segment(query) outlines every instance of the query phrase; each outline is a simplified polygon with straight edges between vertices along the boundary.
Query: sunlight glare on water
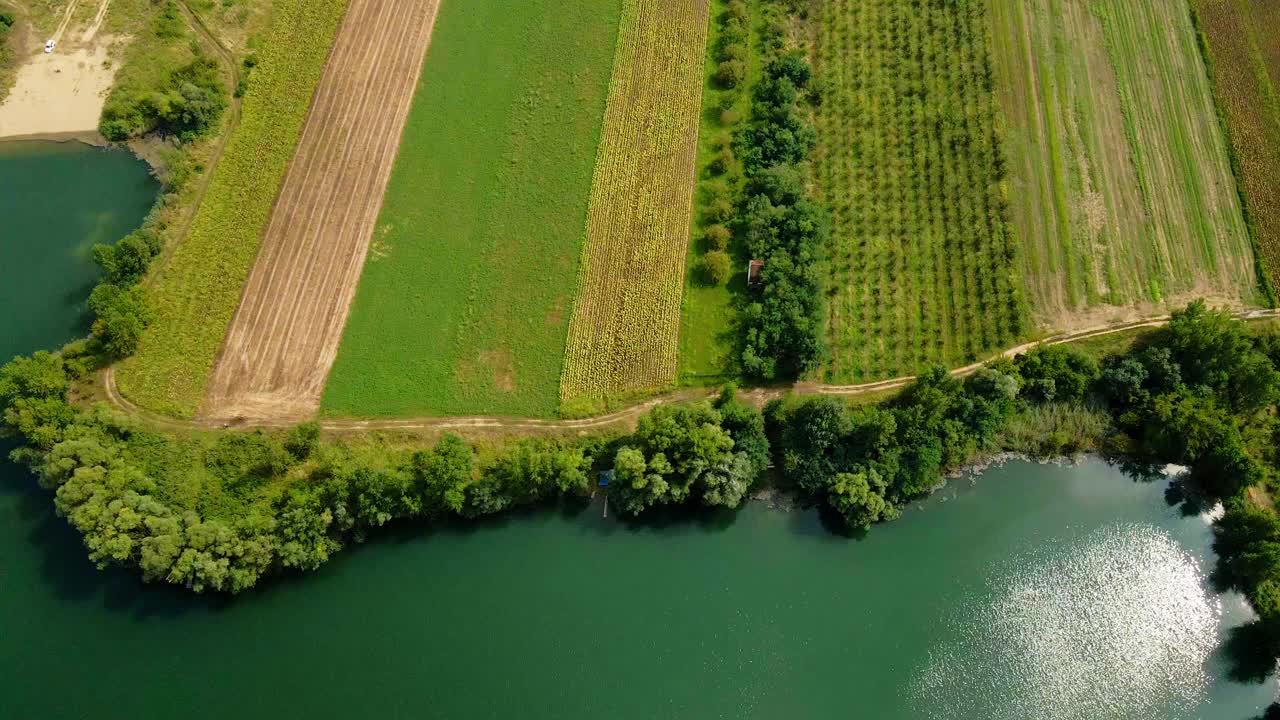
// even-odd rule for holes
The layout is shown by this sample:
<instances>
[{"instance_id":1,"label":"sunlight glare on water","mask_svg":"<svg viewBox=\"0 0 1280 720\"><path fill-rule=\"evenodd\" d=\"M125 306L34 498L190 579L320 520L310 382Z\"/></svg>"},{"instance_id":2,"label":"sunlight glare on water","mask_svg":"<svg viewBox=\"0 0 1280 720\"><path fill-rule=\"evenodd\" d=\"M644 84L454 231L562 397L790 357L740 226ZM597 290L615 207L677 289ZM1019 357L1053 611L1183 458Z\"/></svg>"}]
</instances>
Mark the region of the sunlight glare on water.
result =
<instances>
[{"instance_id":1,"label":"sunlight glare on water","mask_svg":"<svg viewBox=\"0 0 1280 720\"><path fill-rule=\"evenodd\" d=\"M914 684L915 701L931 720L1043 718L1049 720L1192 718L1211 684L1204 665L1214 651L1221 608L1218 600L1205 591L1201 565L1161 529L1130 523L1101 529L1078 541L1051 543L992 569L987 601L964 606L981 608L975 617L955 617L947 633L953 638L931 653L925 670Z\"/></svg>"}]
</instances>

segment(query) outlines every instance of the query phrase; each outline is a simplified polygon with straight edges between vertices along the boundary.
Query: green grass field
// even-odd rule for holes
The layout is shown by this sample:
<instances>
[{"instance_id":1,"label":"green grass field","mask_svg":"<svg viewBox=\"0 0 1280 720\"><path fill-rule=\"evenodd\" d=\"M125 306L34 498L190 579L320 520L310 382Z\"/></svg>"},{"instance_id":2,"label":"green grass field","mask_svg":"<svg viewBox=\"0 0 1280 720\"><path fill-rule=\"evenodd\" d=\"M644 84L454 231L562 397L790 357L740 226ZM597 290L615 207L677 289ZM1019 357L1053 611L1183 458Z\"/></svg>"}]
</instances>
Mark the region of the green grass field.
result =
<instances>
[{"instance_id":1,"label":"green grass field","mask_svg":"<svg viewBox=\"0 0 1280 720\"><path fill-rule=\"evenodd\" d=\"M177 246L146 289L157 316L144 335L136 354L119 365L116 377L120 391L133 402L148 409L190 417L203 397L205 384L256 254L273 204L298 141L312 97L344 11L345 0L275 0L273 22L264 37L249 92L243 100L242 119L231 138L185 240Z\"/></svg>"},{"instance_id":2,"label":"green grass field","mask_svg":"<svg viewBox=\"0 0 1280 720\"><path fill-rule=\"evenodd\" d=\"M1259 255L1273 290L1280 279L1280 4L1266 0L1195 0L1198 19L1212 58L1214 91L1234 149L1235 170L1246 202Z\"/></svg>"},{"instance_id":3,"label":"green grass field","mask_svg":"<svg viewBox=\"0 0 1280 720\"><path fill-rule=\"evenodd\" d=\"M996 84L1008 125L1006 147L1010 162L1012 218L1023 248L1020 266L1036 322L1046 328L1063 329L1092 324L1126 313L1148 314L1202 295L1217 303L1239 305L1257 297L1253 257L1209 85L1185 0L989 0Z\"/></svg>"},{"instance_id":4,"label":"green grass field","mask_svg":"<svg viewBox=\"0 0 1280 720\"><path fill-rule=\"evenodd\" d=\"M812 56L822 97L815 118L820 140L813 161L813 187L832 218L828 323L831 356L821 376L828 382L864 382L917 372L933 363L959 367L1013 343L1027 329L1016 266L1017 248L1007 218L1002 151L997 133L998 110L991 88L985 0L955 0L946 3L893 0L829 0L812 17Z\"/></svg>"},{"instance_id":5,"label":"green grass field","mask_svg":"<svg viewBox=\"0 0 1280 720\"><path fill-rule=\"evenodd\" d=\"M589 195L620 20L621 0L475 0L443 3L365 269L320 410L326 416L395 416L465 414L548 416L557 413L563 355L574 298Z\"/></svg>"}]
</instances>

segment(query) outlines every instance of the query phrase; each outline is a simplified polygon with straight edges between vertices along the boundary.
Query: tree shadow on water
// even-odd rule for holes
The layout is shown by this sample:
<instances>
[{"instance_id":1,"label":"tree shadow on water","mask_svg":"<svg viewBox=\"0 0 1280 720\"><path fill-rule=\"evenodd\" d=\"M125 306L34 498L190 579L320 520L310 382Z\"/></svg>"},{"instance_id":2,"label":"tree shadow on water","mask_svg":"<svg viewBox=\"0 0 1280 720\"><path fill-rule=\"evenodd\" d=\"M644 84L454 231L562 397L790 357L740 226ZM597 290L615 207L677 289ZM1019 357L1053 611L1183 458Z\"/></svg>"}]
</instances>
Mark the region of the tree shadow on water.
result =
<instances>
[{"instance_id":1,"label":"tree shadow on water","mask_svg":"<svg viewBox=\"0 0 1280 720\"><path fill-rule=\"evenodd\" d=\"M1275 702L1268 706L1268 707L1262 715L1256 717L1254 720L1280 720L1280 702Z\"/></svg>"},{"instance_id":2,"label":"tree shadow on water","mask_svg":"<svg viewBox=\"0 0 1280 720\"><path fill-rule=\"evenodd\" d=\"M1164 480L1166 476L1161 465L1151 462L1133 459L1124 459L1115 464L1117 468L1126 476L1135 482L1144 483L1150 483Z\"/></svg>"},{"instance_id":3,"label":"tree shadow on water","mask_svg":"<svg viewBox=\"0 0 1280 720\"><path fill-rule=\"evenodd\" d=\"M1240 683L1260 683L1276 671L1276 654L1277 644L1274 630L1269 628L1261 621L1256 620L1230 629L1221 649L1223 655L1227 662L1227 674L1231 680Z\"/></svg>"},{"instance_id":4,"label":"tree shadow on water","mask_svg":"<svg viewBox=\"0 0 1280 720\"><path fill-rule=\"evenodd\" d=\"M1214 501L1204 495L1195 488L1184 477L1171 480L1164 493L1165 502L1171 507L1177 507L1182 517L1190 517L1199 515L1212 509Z\"/></svg>"},{"instance_id":5,"label":"tree shadow on water","mask_svg":"<svg viewBox=\"0 0 1280 720\"><path fill-rule=\"evenodd\" d=\"M688 506L683 505L671 506L657 506L649 508L639 515L632 515L616 511L611 517L616 519L614 526L630 531L648 531L652 530L669 531L689 529L705 532L721 532L733 525L745 503L736 508ZM604 524L597 526L607 530Z\"/></svg>"},{"instance_id":6,"label":"tree shadow on water","mask_svg":"<svg viewBox=\"0 0 1280 720\"><path fill-rule=\"evenodd\" d=\"M796 506L789 511L791 518L789 523L791 530L797 534L823 541L834 542L860 541L868 537L869 531L859 527L851 529L841 515L824 503L810 503Z\"/></svg>"},{"instance_id":7,"label":"tree shadow on water","mask_svg":"<svg viewBox=\"0 0 1280 720\"><path fill-rule=\"evenodd\" d=\"M199 596L185 589L157 583L145 584L139 576L118 568L97 569L89 560L80 536L66 521L54 512L52 494L40 487L25 468L6 461L0 463L0 496L15 512L14 521L24 544L12 550L36 556L32 566L37 571L43 592L49 592L65 605L89 607L98 605L110 611L129 613L139 618L174 617L193 611L217 610L229 604L229 599L211 594ZM0 447L7 454L8 447Z\"/></svg>"}]
</instances>

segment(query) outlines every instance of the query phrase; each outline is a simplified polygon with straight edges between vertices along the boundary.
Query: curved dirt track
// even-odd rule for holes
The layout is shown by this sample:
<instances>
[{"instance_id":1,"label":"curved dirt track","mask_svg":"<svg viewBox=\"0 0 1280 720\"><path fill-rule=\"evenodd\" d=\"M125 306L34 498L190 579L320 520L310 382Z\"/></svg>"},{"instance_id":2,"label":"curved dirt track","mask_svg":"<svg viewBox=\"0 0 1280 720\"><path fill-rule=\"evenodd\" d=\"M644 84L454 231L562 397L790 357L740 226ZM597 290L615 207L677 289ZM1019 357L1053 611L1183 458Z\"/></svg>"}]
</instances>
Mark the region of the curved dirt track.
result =
<instances>
[{"instance_id":1,"label":"curved dirt track","mask_svg":"<svg viewBox=\"0 0 1280 720\"><path fill-rule=\"evenodd\" d=\"M214 421L242 416L304 418L314 414L337 349L368 249L433 27L440 0L351 0L314 97L303 133L275 205L262 244L216 362L199 415Z\"/></svg>"},{"instance_id":2,"label":"curved dirt track","mask_svg":"<svg viewBox=\"0 0 1280 720\"><path fill-rule=\"evenodd\" d=\"M362 420L325 420L320 423L325 430L344 432L379 430L479 429L518 432L584 431L629 422L658 405L708 397L714 394L704 389L684 389L608 414L575 420L543 420L476 416ZM116 387L113 368L108 367L101 374L102 386L108 401L117 408L151 425L171 429L215 429L233 427L240 429L289 427L298 421L294 417L237 418L234 423L210 419L180 420L141 409L124 398ZM1010 348L987 360L951 370L952 375L961 376L971 374L988 362L999 357L1012 357L1040 346L1065 344L1138 329L1160 327L1170 322L1170 316L1165 315L1142 320L1097 327L1026 343ZM741 394L747 401L758 405L789 393L810 394L857 395L901 388L911 383L916 376L903 377L856 385L830 385L800 382L787 387L744 390ZM1280 317L1280 309L1241 311L1235 315L1244 321Z\"/></svg>"}]
</instances>

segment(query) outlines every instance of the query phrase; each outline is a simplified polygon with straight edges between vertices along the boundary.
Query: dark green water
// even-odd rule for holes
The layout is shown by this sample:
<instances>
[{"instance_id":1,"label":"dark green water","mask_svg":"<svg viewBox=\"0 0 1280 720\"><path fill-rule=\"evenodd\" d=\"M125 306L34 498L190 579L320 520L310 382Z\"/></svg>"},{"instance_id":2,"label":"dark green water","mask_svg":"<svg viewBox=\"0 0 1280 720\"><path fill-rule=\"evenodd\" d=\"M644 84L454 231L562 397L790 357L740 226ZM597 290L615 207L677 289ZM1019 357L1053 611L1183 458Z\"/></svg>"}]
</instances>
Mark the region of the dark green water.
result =
<instances>
[{"instance_id":1,"label":"dark green water","mask_svg":"<svg viewBox=\"0 0 1280 720\"><path fill-rule=\"evenodd\" d=\"M1013 463L951 487L858 542L831 536L813 514L749 507L728 521L631 528L600 518L598 506L576 513L543 512L472 528L396 528L307 578L285 580L235 600L197 598L90 568L75 536L51 511L48 498L12 467L0 482L0 718L617 718L1126 719L1247 719L1270 700L1276 686L1227 682L1217 651L1224 629L1247 618L1238 598L1207 591L1205 577L1211 563L1207 520L1181 516L1163 502L1163 483L1135 483L1113 468L1092 460L1072 469ZM0 350L7 354L60 344L77 325L80 289L91 277L80 237L52 237L51 227L126 186L142 189L141 168L122 156L83 153L44 190L68 201L37 218L30 203L11 206L33 231L0 235L0 281L23 287L24 313L0 309ZM28 152L15 161L0 157L0 189L31 174L11 172L9 162L38 164L39 155ZM140 217L141 197L127 196L134 214L120 214L120 233Z\"/></svg>"},{"instance_id":2,"label":"dark green water","mask_svg":"<svg viewBox=\"0 0 1280 720\"><path fill-rule=\"evenodd\" d=\"M90 254L93 243L112 243L138 226L154 201L158 186L143 164L127 153L104 151L78 143L22 142L0 144L0 316L0 356L5 362L13 355L39 349L52 349L85 332L84 303L98 276Z\"/></svg>"}]
</instances>

